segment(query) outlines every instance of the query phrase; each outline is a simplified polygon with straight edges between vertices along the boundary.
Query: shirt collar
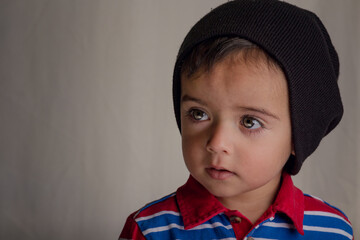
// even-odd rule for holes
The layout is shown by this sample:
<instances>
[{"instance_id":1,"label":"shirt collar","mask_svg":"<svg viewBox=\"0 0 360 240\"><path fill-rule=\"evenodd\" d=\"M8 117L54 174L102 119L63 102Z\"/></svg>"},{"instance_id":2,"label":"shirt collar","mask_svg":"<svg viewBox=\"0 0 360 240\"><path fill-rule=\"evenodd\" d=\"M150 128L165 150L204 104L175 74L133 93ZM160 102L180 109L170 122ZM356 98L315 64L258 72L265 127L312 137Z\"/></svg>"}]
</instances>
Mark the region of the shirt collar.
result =
<instances>
[{"instance_id":1,"label":"shirt collar","mask_svg":"<svg viewBox=\"0 0 360 240\"><path fill-rule=\"evenodd\" d=\"M304 209L304 196L302 191L296 187L294 185L290 175L283 171L282 178L282 183L280 189L274 202L270 208L274 208L274 212L281 212L287 215L292 221L295 227L300 234L304 235L303 227Z\"/></svg>"},{"instance_id":2,"label":"shirt collar","mask_svg":"<svg viewBox=\"0 0 360 240\"><path fill-rule=\"evenodd\" d=\"M184 228L186 229L190 229L207 221L218 214L229 210L223 206L217 198L209 192L191 176L190 176L187 182L177 190L176 197L181 215L183 216ZM303 228L304 206L304 197L302 191L295 187L293 183L290 175L284 172L282 176L282 183L276 198L274 202L265 213L263 217L267 218L269 214L272 214L280 212L288 216L292 221L295 227L300 234L304 234Z\"/></svg>"}]
</instances>

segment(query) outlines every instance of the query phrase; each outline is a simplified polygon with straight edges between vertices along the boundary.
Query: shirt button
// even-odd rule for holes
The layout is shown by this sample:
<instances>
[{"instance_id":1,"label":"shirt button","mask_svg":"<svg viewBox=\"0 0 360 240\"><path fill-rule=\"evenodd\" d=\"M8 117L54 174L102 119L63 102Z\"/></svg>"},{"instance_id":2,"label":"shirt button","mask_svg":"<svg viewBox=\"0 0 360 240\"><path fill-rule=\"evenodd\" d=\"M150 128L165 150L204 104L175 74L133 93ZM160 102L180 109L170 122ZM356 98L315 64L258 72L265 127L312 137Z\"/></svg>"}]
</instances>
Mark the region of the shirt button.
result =
<instances>
[{"instance_id":1,"label":"shirt button","mask_svg":"<svg viewBox=\"0 0 360 240\"><path fill-rule=\"evenodd\" d=\"M231 216L230 219L231 222L234 223L241 223L242 219L240 217L236 216Z\"/></svg>"}]
</instances>

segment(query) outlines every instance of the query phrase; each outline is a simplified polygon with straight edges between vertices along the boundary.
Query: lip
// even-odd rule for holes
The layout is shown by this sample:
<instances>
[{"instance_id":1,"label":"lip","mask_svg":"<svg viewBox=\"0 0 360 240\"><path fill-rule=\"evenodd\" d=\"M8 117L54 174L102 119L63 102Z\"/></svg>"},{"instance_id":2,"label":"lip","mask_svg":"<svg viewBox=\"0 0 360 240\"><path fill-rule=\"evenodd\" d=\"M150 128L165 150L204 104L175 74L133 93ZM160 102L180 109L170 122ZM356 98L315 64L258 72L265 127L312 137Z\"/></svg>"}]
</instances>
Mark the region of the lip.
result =
<instances>
[{"instance_id":1,"label":"lip","mask_svg":"<svg viewBox=\"0 0 360 240\"><path fill-rule=\"evenodd\" d=\"M233 176L234 174L233 172L229 171L226 169L222 168L210 167L211 168L206 168L206 170L210 177L216 180L225 180Z\"/></svg>"}]
</instances>

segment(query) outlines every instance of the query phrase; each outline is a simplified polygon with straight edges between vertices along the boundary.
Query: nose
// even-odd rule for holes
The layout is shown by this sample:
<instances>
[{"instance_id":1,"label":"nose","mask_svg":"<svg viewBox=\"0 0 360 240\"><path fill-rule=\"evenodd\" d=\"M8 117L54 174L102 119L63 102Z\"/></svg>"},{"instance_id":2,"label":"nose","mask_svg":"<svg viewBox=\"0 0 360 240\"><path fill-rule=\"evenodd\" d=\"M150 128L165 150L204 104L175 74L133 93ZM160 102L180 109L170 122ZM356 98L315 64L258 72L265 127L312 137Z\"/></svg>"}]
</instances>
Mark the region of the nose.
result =
<instances>
[{"instance_id":1,"label":"nose","mask_svg":"<svg viewBox=\"0 0 360 240\"><path fill-rule=\"evenodd\" d=\"M233 132L234 130L228 125L224 123L217 123L212 127L206 147L207 151L214 154L231 154L232 152L233 140L232 141L233 136Z\"/></svg>"}]
</instances>

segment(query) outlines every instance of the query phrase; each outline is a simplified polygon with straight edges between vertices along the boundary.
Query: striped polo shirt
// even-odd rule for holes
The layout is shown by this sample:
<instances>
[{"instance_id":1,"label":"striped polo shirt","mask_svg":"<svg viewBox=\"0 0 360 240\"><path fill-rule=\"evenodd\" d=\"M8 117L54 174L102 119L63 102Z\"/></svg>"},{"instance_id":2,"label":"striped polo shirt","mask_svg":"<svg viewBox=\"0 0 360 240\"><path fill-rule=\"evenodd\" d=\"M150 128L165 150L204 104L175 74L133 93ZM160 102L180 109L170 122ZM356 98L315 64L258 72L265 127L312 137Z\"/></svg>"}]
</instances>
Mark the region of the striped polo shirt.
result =
<instances>
[{"instance_id":1,"label":"striped polo shirt","mask_svg":"<svg viewBox=\"0 0 360 240\"><path fill-rule=\"evenodd\" d=\"M270 240L277 239L281 240L296 239L313 239L350 240L354 238L351 224L345 215L338 209L315 197L303 194L301 190L294 186L290 175L284 173L282 177L282 184L274 202L256 223L252 224L246 217L239 212L225 208L219 201L191 176L187 182L174 193L151 203L129 216L119 239L213 239L234 240L238 239L253 240Z\"/></svg>"}]
</instances>

